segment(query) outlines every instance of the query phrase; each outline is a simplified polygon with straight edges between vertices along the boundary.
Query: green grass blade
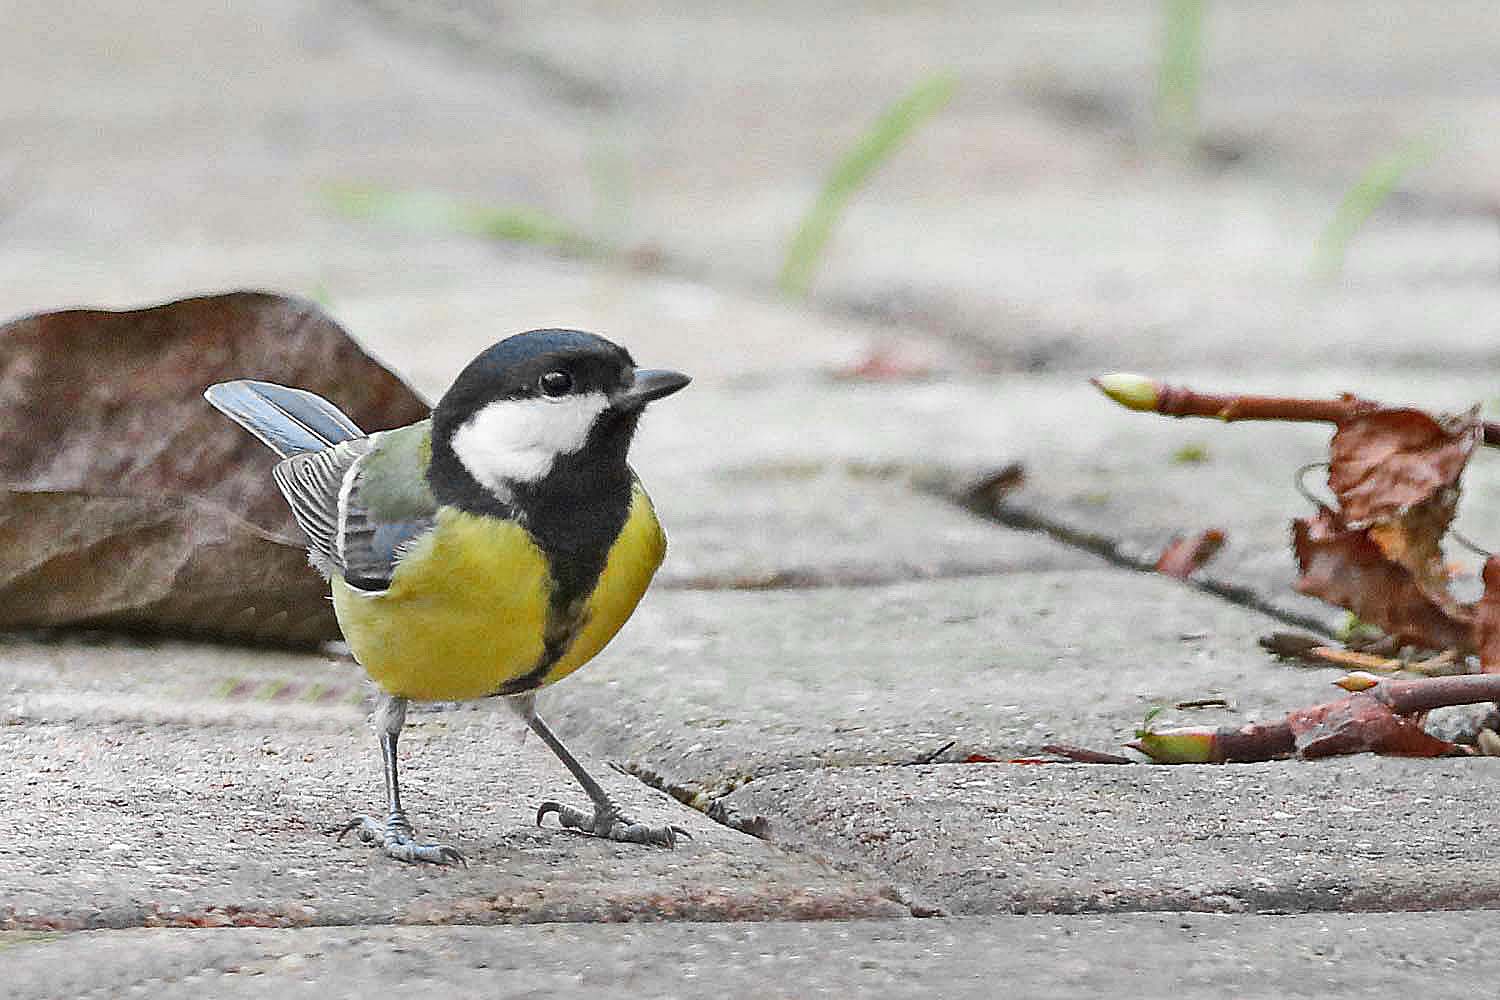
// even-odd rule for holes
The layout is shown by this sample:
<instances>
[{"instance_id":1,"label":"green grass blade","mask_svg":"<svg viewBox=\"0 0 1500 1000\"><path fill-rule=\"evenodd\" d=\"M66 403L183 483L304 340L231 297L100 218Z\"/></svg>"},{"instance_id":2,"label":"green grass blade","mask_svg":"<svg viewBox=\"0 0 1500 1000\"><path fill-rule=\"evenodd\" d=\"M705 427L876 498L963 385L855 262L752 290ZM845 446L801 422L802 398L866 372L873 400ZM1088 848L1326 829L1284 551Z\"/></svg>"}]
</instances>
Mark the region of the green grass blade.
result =
<instances>
[{"instance_id":1,"label":"green grass blade","mask_svg":"<svg viewBox=\"0 0 1500 1000\"><path fill-rule=\"evenodd\" d=\"M335 184L323 188L323 199L332 209L350 217L383 222L413 228L459 232L502 241L528 244L577 253L591 253L594 243L567 223L537 210L521 207L498 207L466 202L438 192L392 190L369 185Z\"/></svg>"},{"instance_id":2,"label":"green grass blade","mask_svg":"<svg viewBox=\"0 0 1500 1000\"><path fill-rule=\"evenodd\" d=\"M1410 141L1373 164L1346 193L1333 217L1318 237L1312 269L1316 277L1327 280L1337 277L1343 268L1350 243L1366 222L1393 193L1407 174L1428 163L1438 154L1441 144L1436 138L1429 136Z\"/></svg>"},{"instance_id":3,"label":"green grass blade","mask_svg":"<svg viewBox=\"0 0 1500 1000\"><path fill-rule=\"evenodd\" d=\"M778 283L787 295L806 296L824 249L849 202L880 165L886 161L919 126L943 108L952 97L957 83L950 74L942 73L927 78L885 110L841 159L829 176L813 205L804 217L788 249Z\"/></svg>"},{"instance_id":4,"label":"green grass blade","mask_svg":"<svg viewBox=\"0 0 1500 1000\"><path fill-rule=\"evenodd\" d=\"M1201 84L1201 56L1206 0L1163 0L1163 40L1158 76L1155 108L1158 133L1164 142L1182 152L1190 152L1197 140L1199 99Z\"/></svg>"}]
</instances>

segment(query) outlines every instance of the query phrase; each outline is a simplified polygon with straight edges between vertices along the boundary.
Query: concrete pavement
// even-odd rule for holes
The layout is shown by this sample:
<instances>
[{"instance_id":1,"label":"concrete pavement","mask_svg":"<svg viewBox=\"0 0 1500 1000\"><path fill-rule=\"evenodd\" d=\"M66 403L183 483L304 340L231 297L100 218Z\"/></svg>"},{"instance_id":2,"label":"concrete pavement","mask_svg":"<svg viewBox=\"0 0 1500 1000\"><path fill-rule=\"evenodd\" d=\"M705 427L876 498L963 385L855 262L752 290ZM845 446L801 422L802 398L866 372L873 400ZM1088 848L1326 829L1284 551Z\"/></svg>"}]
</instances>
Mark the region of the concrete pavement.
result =
<instances>
[{"instance_id":1,"label":"concrete pavement","mask_svg":"<svg viewBox=\"0 0 1500 1000\"><path fill-rule=\"evenodd\" d=\"M751 996L795 999L845 996L993 998L998 984L1017 996L1094 995L1146 998L1184 989L1195 996L1264 998L1386 995L1403 990L1445 1000L1473 995L1465 985L1494 978L1497 964L1484 927L1463 912L1388 914L1328 914L1240 917L1200 914L1014 917L887 922L762 923L409 928L90 932L57 938L31 937L0 945L16 1000L137 993L166 998L227 997L356 998L397 984L452 996L551 997L622 991L641 998Z\"/></svg>"}]
</instances>

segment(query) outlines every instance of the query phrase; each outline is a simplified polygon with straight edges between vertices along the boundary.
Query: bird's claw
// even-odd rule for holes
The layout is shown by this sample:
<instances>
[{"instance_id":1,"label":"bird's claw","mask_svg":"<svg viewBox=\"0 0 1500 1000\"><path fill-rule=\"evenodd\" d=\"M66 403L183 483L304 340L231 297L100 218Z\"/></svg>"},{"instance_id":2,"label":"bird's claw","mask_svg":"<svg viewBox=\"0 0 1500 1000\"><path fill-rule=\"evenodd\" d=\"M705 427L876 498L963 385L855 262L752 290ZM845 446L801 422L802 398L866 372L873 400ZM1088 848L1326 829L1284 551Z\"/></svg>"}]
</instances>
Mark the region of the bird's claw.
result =
<instances>
[{"instance_id":1,"label":"bird's claw","mask_svg":"<svg viewBox=\"0 0 1500 1000\"><path fill-rule=\"evenodd\" d=\"M404 815L393 814L384 824L369 816L356 816L344 824L329 828L325 833L334 834L339 841L353 831L363 844L381 846L385 854L392 859L408 863L428 863L442 865L461 865L467 868L467 861L459 851L447 845L416 843L412 830Z\"/></svg>"},{"instance_id":2,"label":"bird's claw","mask_svg":"<svg viewBox=\"0 0 1500 1000\"><path fill-rule=\"evenodd\" d=\"M653 827L633 822L623 815L611 804L591 814L555 801L546 801L539 807L536 817L536 824L540 827L548 814L556 814L562 827L612 841L674 848L678 838L691 840L692 836L687 830L675 825Z\"/></svg>"}]
</instances>

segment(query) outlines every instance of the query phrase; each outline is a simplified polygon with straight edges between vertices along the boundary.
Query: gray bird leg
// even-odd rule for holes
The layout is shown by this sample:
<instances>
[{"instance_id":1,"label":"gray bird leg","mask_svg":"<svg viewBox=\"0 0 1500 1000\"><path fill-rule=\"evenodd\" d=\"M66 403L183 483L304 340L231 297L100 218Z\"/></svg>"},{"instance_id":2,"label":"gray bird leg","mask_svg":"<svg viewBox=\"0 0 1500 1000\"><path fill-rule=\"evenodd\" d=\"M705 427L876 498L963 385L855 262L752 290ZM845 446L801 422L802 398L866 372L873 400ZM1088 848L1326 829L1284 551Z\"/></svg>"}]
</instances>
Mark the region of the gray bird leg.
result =
<instances>
[{"instance_id":1,"label":"gray bird leg","mask_svg":"<svg viewBox=\"0 0 1500 1000\"><path fill-rule=\"evenodd\" d=\"M533 696L528 694L510 699L511 706L528 724L575 778L593 803L594 811L590 814L555 801L546 801L538 809L536 820L539 827L548 814L557 814L561 826L613 841L674 847L678 837L692 838L688 831L674 825L651 827L634 822L623 814L606 792L535 712Z\"/></svg>"},{"instance_id":2,"label":"gray bird leg","mask_svg":"<svg viewBox=\"0 0 1500 1000\"><path fill-rule=\"evenodd\" d=\"M408 700L382 693L374 714L374 721L380 743L389 813L384 823L366 815L357 816L342 826L328 832L337 832L340 840L349 832L356 832L359 839L366 844L379 844L390 858L406 862L422 862L440 864L466 863L458 850L444 845L422 844L415 842L413 829L400 802L397 757L397 743L405 718Z\"/></svg>"}]
</instances>

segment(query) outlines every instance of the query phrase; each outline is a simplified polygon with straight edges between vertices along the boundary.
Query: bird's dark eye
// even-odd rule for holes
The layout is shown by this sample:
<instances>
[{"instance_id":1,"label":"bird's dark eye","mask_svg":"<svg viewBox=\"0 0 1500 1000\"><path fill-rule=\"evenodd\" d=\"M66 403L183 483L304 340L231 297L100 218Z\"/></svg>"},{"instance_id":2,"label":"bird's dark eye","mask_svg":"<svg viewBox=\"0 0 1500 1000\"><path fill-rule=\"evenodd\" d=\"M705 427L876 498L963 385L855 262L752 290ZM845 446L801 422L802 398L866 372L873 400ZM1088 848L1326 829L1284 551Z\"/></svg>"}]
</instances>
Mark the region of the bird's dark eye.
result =
<instances>
[{"instance_id":1,"label":"bird's dark eye","mask_svg":"<svg viewBox=\"0 0 1500 1000\"><path fill-rule=\"evenodd\" d=\"M544 395L551 397L559 397L568 393L573 388L573 380L571 375L565 371L558 370L546 373L539 379L539 388Z\"/></svg>"}]
</instances>

